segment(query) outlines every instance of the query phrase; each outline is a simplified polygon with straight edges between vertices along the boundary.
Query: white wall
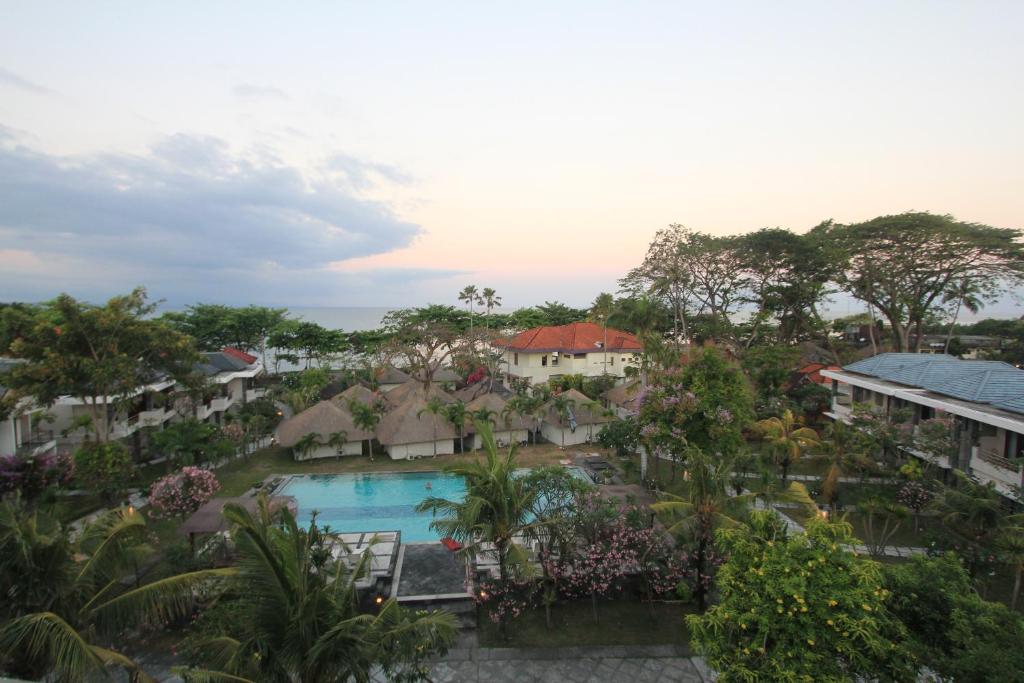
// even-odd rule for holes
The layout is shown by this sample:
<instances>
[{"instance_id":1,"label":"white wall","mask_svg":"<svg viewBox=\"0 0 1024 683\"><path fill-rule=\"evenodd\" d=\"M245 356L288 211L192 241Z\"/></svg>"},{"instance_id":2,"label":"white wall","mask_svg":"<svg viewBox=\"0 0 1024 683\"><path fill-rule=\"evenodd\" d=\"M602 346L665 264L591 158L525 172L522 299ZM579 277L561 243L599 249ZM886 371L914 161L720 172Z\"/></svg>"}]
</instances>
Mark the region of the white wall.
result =
<instances>
[{"instance_id":1,"label":"white wall","mask_svg":"<svg viewBox=\"0 0 1024 683\"><path fill-rule=\"evenodd\" d=\"M507 371L513 376L529 378L532 384L546 383L552 376L571 374L581 374L587 377L595 377L604 374L604 362L605 356L603 351L588 352L585 358L576 358L569 354L558 354L558 366L552 364L554 353L533 353L508 351L505 356L508 363ZM625 367L638 365L638 354L608 351L608 374L620 377L625 376ZM543 356L547 356L548 366L542 365ZM516 353L518 353L518 364L515 363Z\"/></svg>"},{"instance_id":2,"label":"white wall","mask_svg":"<svg viewBox=\"0 0 1024 683\"><path fill-rule=\"evenodd\" d=\"M339 457L338 449L332 446L320 445L308 454L304 456L293 450L295 460L299 461L323 458L332 458ZM342 456L362 455L362 442L356 441L345 443L340 454Z\"/></svg>"},{"instance_id":3,"label":"white wall","mask_svg":"<svg viewBox=\"0 0 1024 683\"><path fill-rule=\"evenodd\" d=\"M587 443L589 434L589 426L585 425L578 426L574 433L568 427L562 428L543 422L541 428L541 434L545 439L558 446L566 446ZM593 437L589 440L593 441L603 425L593 425Z\"/></svg>"},{"instance_id":4,"label":"white wall","mask_svg":"<svg viewBox=\"0 0 1024 683\"><path fill-rule=\"evenodd\" d=\"M513 443L518 444L528 440L529 432L524 428L519 430L511 430L495 431L494 436L497 441L507 446ZM479 435L476 434L466 437L466 450L477 450L483 447L482 440Z\"/></svg>"},{"instance_id":5,"label":"white wall","mask_svg":"<svg viewBox=\"0 0 1024 683\"><path fill-rule=\"evenodd\" d=\"M385 446L385 450L392 459L399 460L422 457L432 457L434 454L434 442L420 442L422 443L402 444L398 444L389 446ZM454 439L444 439L436 441L436 451L437 455L445 455L454 453Z\"/></svg>"}]
</instances>

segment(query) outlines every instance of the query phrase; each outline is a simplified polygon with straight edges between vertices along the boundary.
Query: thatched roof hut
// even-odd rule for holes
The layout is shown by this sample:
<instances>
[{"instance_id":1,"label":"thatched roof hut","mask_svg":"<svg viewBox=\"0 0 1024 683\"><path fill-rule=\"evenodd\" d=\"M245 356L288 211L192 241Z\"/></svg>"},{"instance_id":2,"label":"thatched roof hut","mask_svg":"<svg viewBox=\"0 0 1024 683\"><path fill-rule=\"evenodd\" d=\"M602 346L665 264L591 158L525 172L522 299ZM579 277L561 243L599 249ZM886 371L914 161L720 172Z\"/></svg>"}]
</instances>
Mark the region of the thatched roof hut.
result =
<instances>
[{"instance_id":1,"label":"thatched roof hut","mask_svg":"<svg viewBox=\"0 0 1024 683\"><path fill-rule=\"evenodd\" d=\"M411 379L410 375L390 365L380 368L373 369L373 376L375 381L381 385L400 385L406 383Z\"/></svg>"},{"instance_id":2,"label":"thatched roof hut","mask_svg":"<svg viewBox=\"0 0 1024 683\"><path fill-rule=\"evenodd\" d=\"M408 398L414 394L424 394L424 385L420 382L415 380L411 380L385 394L385 398L388 408L392 409L405 402ZM453 397L439 388L433 383L426 395L427 399L435 396L443 402L447 404L455 402Z\"/></svg>"},{"instance_id":3,"label":"thatched roof hut","mask_svg":"<svg viewBox=\"0 0 1024 683\"><path fill-rule=\"evenodd\" d=\"M484 393L471 401L466 405L468 413L485 408L494 412L493 422L495 426L495 431L501 432L512 430L530 430L531 426L522 416L515 412L509 413L507 423L504 415L508 402L496 393ZM467 427L467 432L472 434L475 430L471 421Z\"/></svg>"},{"instance_id":4,"label":"thatched roof hut","mask_svg":"<svg viewBox=\"0 0 1024 683\"><path fill-rule=\"evenodd\" d=\"M618 385L608 390L604 394L604 398L611 404L629 412L639 412L640 408L640 404L639 400L642 393L642 386L638 379Z\"/></svg>"},{"instance_id":5,"label":"thatched roof hut","mask_svg":"<svg viewBox=\"0 0 1024 683\"><path fill-rule=\"evenodd\" d=\"M360 384L356 384L332 397L331 401L348 411L350 402L355 401L367 405L372 405L377 402L383 400L381 395Z\"/></svg>"},{"instance_id":6,"label":"thatched roof hut","mask_svg":"<svg viewBox=\"0 0 1024 683\"><path fill-rule=\"evenodd\" d=\"M570 420L574 420L577 425L601 424L613 421L614 417L607 415L601 406L589 407L594 401L576 389L570 389L561 394L566 398L573 401ZM555 408L553 402L549 402L544 420L548 424L562 428L571 427L569 421L565 421Z\"/></svg>"},{"instance_id":7,"label":"thatched roof hut","mask_svg":"<svg viewBox=\"0 0 1024 683\"><path fill-rule=\"evenodd\" d=\"M453 383L461 381L463 379L449 367L441 367L436 369L431 379L432 383ZM422 383L425 376L424 370L420 369L413 373L412 377Z\"/></svg>"},{"instance_id":8,"label":"thatched roof hut","mask_svg":"<svg viewBox=\"0 0 1024 683\"><path fill-rule=\"evenodd\" d=\"M443 400L442 395L449 399L446 403L452 402L451 397L436 389L426 393L421 386L417 391L407 393L406 398L383 417L377 427L377 439L383 446L417 443L426 443L437 441L454 439L456 435L452 424L445 419L443 415L434 415L426 411L428 399L435 395Z\"/></svg>"},{"instance_id":9,"label":"thatched roof hut","mask_svg":"<svg viewBox=\"0 0 1024 683\"><path fill-rule=\"evenodd\" d=\"M350 443L374 438L374 433L357 428L350 412L332 401L321 401L304 411L281 423L276 430L277 441L283 446L292 447L308 434L315 433L320 437L320 441L324 443L335 433L344 431Z\"/></svg>"}]
</instances>

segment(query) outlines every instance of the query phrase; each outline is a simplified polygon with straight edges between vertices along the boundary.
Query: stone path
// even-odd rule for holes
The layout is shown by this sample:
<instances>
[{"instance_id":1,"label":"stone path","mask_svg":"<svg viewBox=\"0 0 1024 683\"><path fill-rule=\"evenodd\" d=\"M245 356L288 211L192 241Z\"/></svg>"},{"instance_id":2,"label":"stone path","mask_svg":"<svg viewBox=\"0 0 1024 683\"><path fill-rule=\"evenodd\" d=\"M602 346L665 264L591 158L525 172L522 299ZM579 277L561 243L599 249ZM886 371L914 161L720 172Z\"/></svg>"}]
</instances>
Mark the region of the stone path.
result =
<instances>
[{"instance_id":1,"label":"stone path","mask_svg":"<svg viewBox=\"0 0 1024 683\"><path fill-rule=\"evenodd\" d=\"M708 683L714 679L701 659L688 657L677 646L628 646L541 648L455 648L445 658L430 665L430 678L437 683L455 683L481 681L489 683L521 682L568 683L602 682L651 683L659 681L679 681L687 683ZM375 682L383 683L383 678L374 678Z\"/></svg>"}]
</instances>

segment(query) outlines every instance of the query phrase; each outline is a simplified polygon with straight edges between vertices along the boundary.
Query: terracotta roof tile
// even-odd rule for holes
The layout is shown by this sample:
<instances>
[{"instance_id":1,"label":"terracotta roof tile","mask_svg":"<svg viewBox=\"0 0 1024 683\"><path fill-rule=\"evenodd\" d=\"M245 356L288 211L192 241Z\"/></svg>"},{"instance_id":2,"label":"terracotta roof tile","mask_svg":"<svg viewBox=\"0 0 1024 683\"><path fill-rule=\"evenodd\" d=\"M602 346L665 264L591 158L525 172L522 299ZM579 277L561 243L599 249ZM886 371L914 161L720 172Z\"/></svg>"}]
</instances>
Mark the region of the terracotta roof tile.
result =
<instances>
[{"instance_id":1,"label":"terracotta roof tile","mask_svg":"<svg viewBox=\"0 0 1024 683\"><path fill-rule=\"evenodd\" d=\"M507 348L511 350L532 352L555 351L566 353L583 353L601 351L607 337L607 351L620 352L638 352L643 349L636 336L624 331L608 328L606 337L605 329L600 325L588 322L577 322L562 326L550 326L533 328L520 333L508 341Z\"/></svg>"}]
</instances>

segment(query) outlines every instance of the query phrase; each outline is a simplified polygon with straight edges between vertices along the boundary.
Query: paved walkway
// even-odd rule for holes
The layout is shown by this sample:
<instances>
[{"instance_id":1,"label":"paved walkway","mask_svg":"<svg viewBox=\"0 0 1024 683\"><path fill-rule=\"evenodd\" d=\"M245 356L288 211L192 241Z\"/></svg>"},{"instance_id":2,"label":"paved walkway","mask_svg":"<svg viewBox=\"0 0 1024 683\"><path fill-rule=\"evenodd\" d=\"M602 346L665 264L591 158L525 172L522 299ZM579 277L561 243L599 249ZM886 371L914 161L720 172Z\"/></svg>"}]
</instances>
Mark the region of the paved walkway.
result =
<instances>
[{"instance_id":1,"label":"paved walkway","mask_svg":"<svg viewBox=\"0 0 1024 683\"><path fill-rule=\"evenodd\" d=\"M708 683L714 679L701 659L686 656L676 645L658 646L624 646L545 648L455 648L442 660L430 665L430 678L437 683L448 683L482 681L489 683L522 682L567 683L601 682L652 683L660 681L679 681L687 683Z\"/></svg>"}]
</instances>

